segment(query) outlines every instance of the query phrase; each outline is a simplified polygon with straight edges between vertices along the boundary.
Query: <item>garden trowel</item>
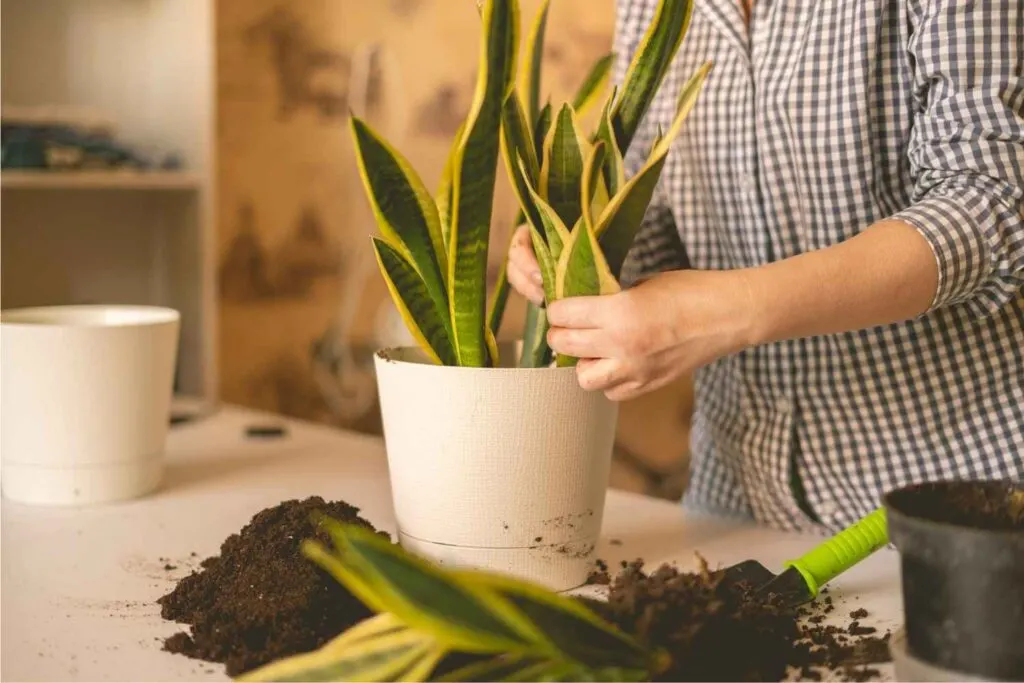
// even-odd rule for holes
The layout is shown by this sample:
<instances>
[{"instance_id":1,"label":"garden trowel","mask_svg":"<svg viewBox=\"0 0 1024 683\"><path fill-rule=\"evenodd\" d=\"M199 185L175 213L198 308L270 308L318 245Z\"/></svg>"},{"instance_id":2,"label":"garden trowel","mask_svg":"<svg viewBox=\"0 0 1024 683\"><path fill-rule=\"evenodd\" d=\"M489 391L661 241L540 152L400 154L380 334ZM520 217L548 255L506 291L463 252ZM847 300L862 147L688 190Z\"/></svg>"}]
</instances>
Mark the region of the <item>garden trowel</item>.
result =
<instances>
[{"instance_id":1,"label":"garden trowel","mask_svg":"<svg viewBox=\"0 0 1024 683\"><path fill-rule=\"evenodd\" d=\"M745 582L752 586L757 594L778 596L787 607L794 607L813 600L827 582L849 569L889 542L884 508L879 508L857 522L832 537L801 557L784 563L786 570L776 575L756 560L748 560L726 568L724 572L724 581L731 583Z\"/></svg>"}]
</instances>

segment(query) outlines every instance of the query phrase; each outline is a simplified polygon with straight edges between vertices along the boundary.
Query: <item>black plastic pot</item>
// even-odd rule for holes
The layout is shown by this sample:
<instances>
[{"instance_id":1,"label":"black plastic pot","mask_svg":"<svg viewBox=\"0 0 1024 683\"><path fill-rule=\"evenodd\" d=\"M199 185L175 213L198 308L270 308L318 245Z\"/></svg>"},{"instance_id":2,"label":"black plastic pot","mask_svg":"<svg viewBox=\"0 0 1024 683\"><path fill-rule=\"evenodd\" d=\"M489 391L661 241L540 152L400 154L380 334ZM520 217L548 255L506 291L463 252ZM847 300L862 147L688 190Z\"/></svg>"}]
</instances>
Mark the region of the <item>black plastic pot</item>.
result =
<instances>
[{"instance_id":1,"label":"black plastic pot","mask_svg":"<svg viewBox=\"0 0 1024 683\"><path fill-rule=\"evenodd\" d=\"M884 497L890 539L900 552L905 629L909 653L925 662L957 672L999 680L1024 680L1024 485L1019 482L950 481L919 484L892 491Z\"/></svg>"}]
</instances>

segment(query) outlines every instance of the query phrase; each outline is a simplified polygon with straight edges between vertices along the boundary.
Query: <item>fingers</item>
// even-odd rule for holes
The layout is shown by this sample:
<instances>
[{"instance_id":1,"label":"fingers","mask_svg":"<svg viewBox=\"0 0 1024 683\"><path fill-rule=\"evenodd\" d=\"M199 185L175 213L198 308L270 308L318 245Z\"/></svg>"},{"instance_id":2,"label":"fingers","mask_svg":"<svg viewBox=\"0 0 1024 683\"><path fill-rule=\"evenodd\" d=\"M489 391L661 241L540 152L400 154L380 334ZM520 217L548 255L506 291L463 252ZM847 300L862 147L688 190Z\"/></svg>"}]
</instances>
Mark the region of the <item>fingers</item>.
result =
<instances>
[{"instance_id":1,"label":"fingers","mask_svg":"<svg viewBox=\"0 0 1024 683\"><path fill-rule=\"evenodd\" d=\"M516 291L535 304L539 305L543 304L544 298L543 282L538 264L531 245L528 226L520 226L515 233L510 246L507 273L509 282Z\"/></svg>"},{"instance_id":2,"label":"fingers","mask_svg":"<svg viewBox=\"0 0 1024 683\"><path fill-rule=\"evenodd\" d=\"M606 391L612 389L622 382L626 374L622 361L612 358L602 358L594 359L582 358L577 363L576 369L578 384L586 391Z\"/></svg>"},{"instance_id":3,"label":"fingers","mask_svg":"<svg viewBox=\"0 0 1024 683\"><path fill-rule=\"evenodd\" d=\"M552 327L548 333L547 338L550 348L557 353L582 359L591 359L604 358L616 355L614 343L609 339L605 331L600 329L580 329L557 327Z\"/></svg>"},{"instance_id":4,"label":"fingers","mask_svg":"<svg viewBox=\"0 0 1024 683\"><path fill-rule=\"evenodd\" d=\"M619 295L608 295L606 296L581 296L562 299L550 303L547 310L548 321L554 327L585 329L590 328L601 328L614 323L616 316L615 311L619 304Z\"/></svg>"}]
</instances>

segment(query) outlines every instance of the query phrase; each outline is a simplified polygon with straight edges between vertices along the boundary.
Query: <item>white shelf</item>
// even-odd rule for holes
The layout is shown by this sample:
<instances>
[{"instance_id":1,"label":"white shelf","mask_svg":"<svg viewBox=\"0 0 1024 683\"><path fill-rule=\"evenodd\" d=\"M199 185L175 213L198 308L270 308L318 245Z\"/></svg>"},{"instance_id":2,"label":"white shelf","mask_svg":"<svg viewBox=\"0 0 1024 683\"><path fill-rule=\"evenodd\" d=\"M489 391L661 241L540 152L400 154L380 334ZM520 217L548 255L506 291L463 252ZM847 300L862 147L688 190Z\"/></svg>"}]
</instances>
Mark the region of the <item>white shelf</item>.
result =
<instances>
[{"instance_id":1,"label":"white shelf","mask_svg":"<svg viewBox=\"0 0 1024 683\"><path fill-rule=\"evenodd\" d=\"M201 186L201 180L197 173L173 171L103 170L87 171L46 171L13 170L0 172L0 186L6 189L129 190L168 190L173 191L196 190Z\"/></svg>"}]
</instances>

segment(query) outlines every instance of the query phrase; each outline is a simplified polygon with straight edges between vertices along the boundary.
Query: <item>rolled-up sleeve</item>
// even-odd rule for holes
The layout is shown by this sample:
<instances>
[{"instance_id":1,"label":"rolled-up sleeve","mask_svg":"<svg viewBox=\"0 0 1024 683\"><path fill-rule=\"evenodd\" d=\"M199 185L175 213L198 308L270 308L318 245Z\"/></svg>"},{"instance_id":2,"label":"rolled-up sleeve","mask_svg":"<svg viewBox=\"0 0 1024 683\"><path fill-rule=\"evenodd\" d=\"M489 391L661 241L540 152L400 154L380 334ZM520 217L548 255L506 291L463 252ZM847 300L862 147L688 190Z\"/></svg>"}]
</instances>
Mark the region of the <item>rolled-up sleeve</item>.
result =
<instances>
[{"instance_id":1,"label":"rolled-up sleeve","mask_svg":"<svg viewBox=\"0 0 1024 683\"><path fill-rule=\"evenodd\" d=\"M623 265L620 278L623 287L628 287L645 278L664 271L689 267L663 184L659 184L649 205L632 247ZM612 80L620 88L630 63L649 25L653 19L658 4L656 0L617 0ZM655 138L658 101L657 97L649 113L642 121L624 158L625 173L628 179L643 166Z\"/></svg>"},{"instance_id":2,"label":"rolled-up sleeve","mask_svg":"<svg viewBox=\"0 0 1024 683\"><path fill-rule=\"evenodd\" d=\"M912 7L909 18L908 56L914 66L916 114L907 153L915 184L910 206L892 216L916 228L931 246L938 268L938 288L930 309L962 303L979 316L990 315L1021 295L1024 284L1024 4L1019 0L935 0Z\"/></svg>"}]
</instances>

